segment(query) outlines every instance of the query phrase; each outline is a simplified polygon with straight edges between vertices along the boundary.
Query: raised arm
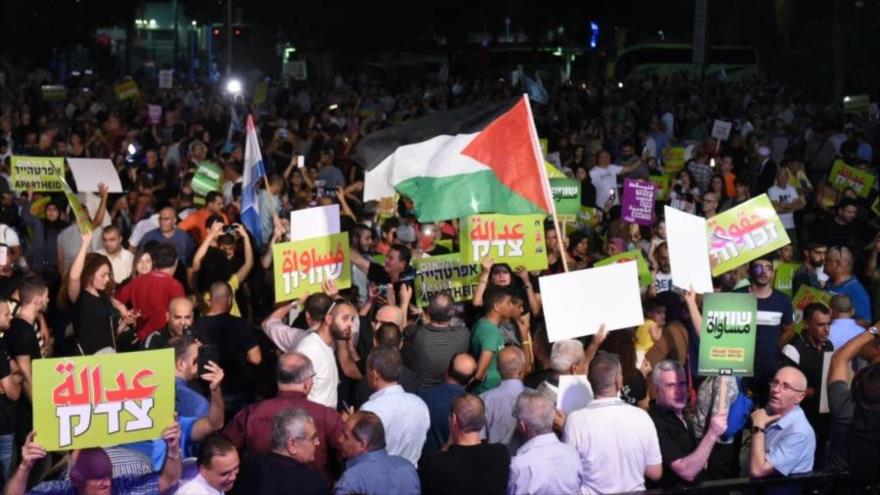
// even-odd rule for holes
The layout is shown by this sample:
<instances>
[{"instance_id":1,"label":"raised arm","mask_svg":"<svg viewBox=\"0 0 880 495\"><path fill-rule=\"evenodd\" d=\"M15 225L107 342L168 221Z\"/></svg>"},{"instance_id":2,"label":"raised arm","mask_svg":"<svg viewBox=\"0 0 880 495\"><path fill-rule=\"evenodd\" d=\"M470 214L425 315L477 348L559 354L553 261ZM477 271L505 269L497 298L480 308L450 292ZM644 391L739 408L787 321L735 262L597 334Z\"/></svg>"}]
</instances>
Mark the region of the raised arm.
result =
<instances>
[{"instance_id":1,"label":"raised arm","mask_svg":"<svg viewBox=\"0 0 880 495\"><path fill-rule=\"evenodd\" d=\"M248 233L241 224L235 224L236 229L243 240L244 246L244 262L241 268L237 271L235 275L238 279L240 283L246 279L253 267L254 263L254 258L253 251Z\"/></svg>"},{"instance_id":2,"label":"raised arm","mask_svg":"<svg viewBox=\"0 0 880 495\"><path fill-rule=\"evenodd\" d=\"M866 331L846 342L844 346L835 351L831 359L830 366L827 379L829 384L838 381L843 381L850 382L850 377L851 363L863 348L875 339L874 335ZM874 324L875 327L880 325L880 320Z\"/></svg>"},{"instance_id":3,"label":"raised arm","mask_svg":"<svg viewBox=\"0 0 880 495\"><path fill-rule=\"evenodd\" d=\"M693 481L696 477L706 466L710 455L717 441L727 429L727 417L725 413L711 417L709 431L703 437L695 450L687 456L674 461L670 464L670 468L680 477L688 481Z\"/></svg>"},{"instance_id":4,"label":"raised arm","mask_svg":"<svg viewBox=\"0 0 880 495\"><path fill-rule=\"evenodd\" d=\"M193 272L199 271L202 262L212 244L218 236L219 237L222 233L223 227L223 223L218 221L213 224L209 230L205 238L199 246L194 256L192 268Z\"/></svg>"},{"instance_id":5,"label":"raised arm","mask_svg":"<svg viewBox=\"0 0 880 495\"><path fill-rule=\"evenodd\" d=\"M163 433L163 439L166 445L166 453L162 471L159 478L159 492L162 493L175 485L180 479L182 472L182 467L180 449L180 427L176 420L172 425L167 428Z\"/></svg>"},{"instance_id":6,"label":"raised arm","mask_svg":"<svg viewBox=\"0 0 880 495\"><path fill-rule=\"evenodd\" d=\"M220 430L223 426L224 420L224 401L221 389L221 385L224 375L223 371L214 361L209 361L204 367L209 371L200 377L209 382L210 396L209 410L208 415L196 421L191 432L192 441L198 442L205 439L210 434Z\"/></svg>"},{"instance_id":7,"label":"raised arm","mask_svg":"<svg viewBox=\"0 0 880 495\"><path fill-rule=\"evenodd\" d=\"M483 307L483 297L489 280L491 269L494 264L494 260L488 256L481 259L481 267L482 269L479 281L474 293L474 297L472 302L474 307Z\"/></svg>"},{"instance_id":8,"label":"raised arm","mask_svg":"<svg viewBox=\"0 0 880 495\"><path fill-rule=\"evenodd\" d=\"M100 183L99 185L100 203L97 211L91 223L92 228L95 229L101 226L103 222L106 211L109 187L105 183Z\"/></svg>"},{"instance_id":9,"label":"raised arm","mask_svg":"<svg viewBox=\"0 0 880 495\"><path fill-rule=\"evenodd\" d=\"M88 231L81 234L82 243L79 251L70 268L67 292L68 297L72 304L76 302L80 294L82 287L81 277L85 259L89 249L92 237L92 232Z\"/></svg>"},{"instance_id":10,"label":"raised arm","mask_svg":"<svg viewBox=\"0 0 880 495\"><path fill-rule=\"evenodd\" d=\"M702 315L696 300L696 293L692 285L689 290L684 292L683 296L697 336L699 338L702 328Z\"/></svg>"}]
</instances>

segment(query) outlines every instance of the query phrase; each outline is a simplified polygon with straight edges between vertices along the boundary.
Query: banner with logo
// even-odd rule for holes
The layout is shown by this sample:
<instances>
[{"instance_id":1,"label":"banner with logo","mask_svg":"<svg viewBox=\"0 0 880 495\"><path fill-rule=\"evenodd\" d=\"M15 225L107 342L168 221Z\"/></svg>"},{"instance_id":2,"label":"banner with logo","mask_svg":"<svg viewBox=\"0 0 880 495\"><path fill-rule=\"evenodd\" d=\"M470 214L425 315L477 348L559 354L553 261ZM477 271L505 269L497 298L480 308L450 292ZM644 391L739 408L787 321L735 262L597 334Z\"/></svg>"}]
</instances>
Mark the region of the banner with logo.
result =
<instances>
[{"instance_id":1,"label":"banner with logo","mask_svg":"<svg viewBox=\"0 0 880 495\"><path fill-rule=\"evenodd\" d=\"M427 306L431 297L438 292L445 291L449 292L456 302L463 302L472 300L481 272L481 266L479 262L463 263L458 252L449 254L417 259L412 260L416 271L415 284L416 302L419 307Z\"/></svg>"},{"instance_id":2,"label":"banner with logo","mask_svg":"<svg viewBox=\"0 0 880 495\"><path fill-rule=\"evenodd\" d=\"M637 269L639 281L639 286L642 288L647 287L653 283L653 276L647 262L644 258L640 250L636 250L628 251L614 256L608 257L594 263L594 267L599 267L617 263L622 263L633 260L637 261Z\"/></svg>"},{"instance_id":3,"label":"banner with logo","mask_svg":"<svg viewBox=\"0 0 880 495\"><path fill-rule=\"evenodd\" d=\"M462 263L479 263L483 257L489 256L497 263L508 263L513 269L523 265L528 271L539 271L548 268L546 243L543 226L544 216L539 214L517 215L486 214L467 217L462 221L460 229L460 247Z\"/></svg>"},{"instance_id":4,"label":"banner with logo","mask_svg":"<svg viewBox=\"0 0 880 495\"><path fill-rule=\"evenodd\" d=\"M191 187L196 194L201 196L205 196L212 191L220 191L223 177L223 171L217 164L208 161L204 161L199 163L191 183Z\"/></svg>"},{"instance_id":5,"label":"banner with logo","mask_svg":"<svg viewBox=\"0 0 880 495\"><path fill-rule=\"evenodd\" d=\"M277 244L273 245L273 271L276 302L288 301L306 295L322 291L323 281L333 279L338 289L345 289L351 287L351 263L348 232L327 236Z\"/></svg>"},{"instance_id":6,"label":"banner with logo","mask_svg":"<svg viewBox=\"0 0 880 495\"><path fill-rule=\"evenodd\" d=\"M25 191L31 186L35 191L52 192L63 192L62 182L65 172L64 159L59 157L46 157L12 156L11 161L10 188L16 191Z\"/></svg>"},{"instance_id":7,"label":"banner with logo","mask_svg":"<svg viewBox=\"0 0 880 495\"><path fill-rule=\"evenodd\" d=\"M801 285L792 300L793 312L793 322L795 326L795 332L800 333L803 327L803 311L809 304L816 303L820 303L830 308L831 300L833 296L831 293L805 285Z\"/></svg>"},{"instance_id":8,"label":"banner with logo","mask_svg":"<svg viewBox=\"0 0 880 495\"><path fill-rule=\"evenodd\" d=\"M657 187L653 182L639 180L625 179L622 201L622 219L624 222L635 223L641 225L653 225L654 220L655 198Z\"/></svg>"},{"instance_id":9,"label":"banner with logo","mask_svg":"<svg viewBox=\"0 0 880 495\"><path fill-rule=\"evenodd\" d=\"M710 254L713 259L712 275L717 276L744 264L760 256L780 248L790 243L788 236L772 204L765 193L736 207L716 215L707 221L707 234L710 240Z\"/></svg>"},{"instance_id":10,"label":"banner with logo","mask_svg":"<svg viewBox=\"0 0 880 495\"><path fill-rule=\"evenodd\" d=\"M836 190L842 191L851 187L859 197L866 198L870 194L875 179L874 175L869 172L860 170L858 168L848 165L841 160L836 160L833 165L829 177L829 182Z\"/></svg>"},{"instance_id":11,"label":"banner with logo","mask_svg":"<svg viewBox=\"0 0 880 495\"><path fill-rule=\"evenodd\" d=\"M700 338L699 361L699 375L721 375L752 376L754 371L754 353L757 323L757 300L752 294L740 294L724 293L722 294L705 294L703 301L702 326Z\"/></svg>"},{"instance_id":12,"label":"banner with logo","mask_svg":"<svg viewBox=\"0 0 880 495\"><path fill-rule=\"evenodd\" d=\"M174 419L175 394L174 349L52 359L33 360L34 430L38 433L37 440L47 451L69 450L93 447L104 447L159 438Z\"/></svg>"},{"instance_id":13,"label":"banner with logo","mask_svg":"<svg viewBox=\"0 0 880 495\"><path fill-rule=\"evenodd\" d=\"M580 212L581 204L581 182L575 179L549 179L551 189L558 218L561 221L575 221L576 215Z\"/></svg>"}]
</instances>

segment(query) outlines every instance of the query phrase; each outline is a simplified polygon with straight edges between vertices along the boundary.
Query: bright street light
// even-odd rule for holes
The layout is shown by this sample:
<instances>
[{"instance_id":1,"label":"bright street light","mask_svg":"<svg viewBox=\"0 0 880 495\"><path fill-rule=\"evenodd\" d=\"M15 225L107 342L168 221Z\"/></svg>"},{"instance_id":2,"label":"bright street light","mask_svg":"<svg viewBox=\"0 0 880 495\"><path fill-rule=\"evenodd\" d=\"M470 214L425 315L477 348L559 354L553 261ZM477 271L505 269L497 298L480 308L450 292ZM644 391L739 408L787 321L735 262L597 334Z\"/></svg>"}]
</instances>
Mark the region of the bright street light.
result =
<instances>
[{"instance_id":1,"label":"bright street light","mask_svg":"<svg viewBox=\"0 0 880 495\"><path fill-rule=\"evenodd\" d=\"M238 95L242 93L242 85L239 79L230 79L226 85L226 92L233 95Z\"/></svg>"}]
</instances>

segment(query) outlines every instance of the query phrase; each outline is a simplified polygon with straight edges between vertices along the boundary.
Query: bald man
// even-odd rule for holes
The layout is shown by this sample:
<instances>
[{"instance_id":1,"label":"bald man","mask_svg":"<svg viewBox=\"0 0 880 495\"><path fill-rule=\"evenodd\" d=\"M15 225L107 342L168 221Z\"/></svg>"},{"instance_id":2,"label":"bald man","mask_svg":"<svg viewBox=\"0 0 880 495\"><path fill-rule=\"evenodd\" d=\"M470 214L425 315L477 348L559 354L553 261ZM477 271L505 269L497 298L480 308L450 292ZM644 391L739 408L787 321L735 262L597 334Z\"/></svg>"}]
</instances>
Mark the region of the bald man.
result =
<instances>
[{"instance_id":1,"label":"bald man","mask_svg":"<svg viewBox=\"0 0 880 495\"><path fill-rule=\"evenodd\" d=\"M421 389L418 394L428 407L431 420L431 425L429 429L422 453L423 457L438 452L446 443L449 437L449 413L451 405L454 399L466 393L466 387L473 381L477 368L477 364L474 358L467 352L462 352L452 356L446 370L444 382L435 386Z\"/></svg>"},{"instance_id":2,"label":"bald man","mask_svg":"<svg viewBox=\"0 0 880 495\"><path fill-rule=\"evenodd\" d=\"M168 312L168 323L160 330L153 332L144 339L143 348L149 350L165 348L173 345L172 340L176 339L185 334L190 334L190 328L192 327L194 316L194 306L192 302L189 298L181 297L172 299L169 303Z\"/></svg>"},{"instance_id":3,"label":"bald man","mask_svg":"<svg viewBox=\"0 0 880 495\"><path fill-rule=\"evenodd\" d=\"M752 433L750 457L750 475L754 478L762 478L776 474L786 476L812 472L816 445L815 434L800 406L806 395L807 377L795 367L786 366L778 370L775 376L770 382L770 395L766 409L758 409L752 413Z\"/></svg>"},{"instance_id":4,"label":"bald man","mask_svg":"<svg viewBox=\"0 0 880 495\"><path fill-rule=\"evenodd\" d=\"M507 346L498 353L498 367L502 382L496 387L479 395L485 404L486 412L486 428L485 432L486 440L490 443L500 443L506 446L511 454L515 454L521 443L515 435L517 421L512 412L518 396L522 393L525 388L522 381L525 375L526 359L524 352L516 346Z\"/></svg>"},{"instance_id":5,"label":"bald man","mask_svg":"<svg viewBox=\"0 0 880 495\"><path fill-rule=\"evenodd\" d=\"M177 216L176 212L173 208L167 207L160 210L158 217L158 227L146 233L137 243L131 242L133 245L144 246L151 241L155 241L161 243L168 243L173 244L177 252L178 258L183 266L190 266L194 249L194 244L192 239L189 234L177 228Z\"/></svg>"}]
</instances>

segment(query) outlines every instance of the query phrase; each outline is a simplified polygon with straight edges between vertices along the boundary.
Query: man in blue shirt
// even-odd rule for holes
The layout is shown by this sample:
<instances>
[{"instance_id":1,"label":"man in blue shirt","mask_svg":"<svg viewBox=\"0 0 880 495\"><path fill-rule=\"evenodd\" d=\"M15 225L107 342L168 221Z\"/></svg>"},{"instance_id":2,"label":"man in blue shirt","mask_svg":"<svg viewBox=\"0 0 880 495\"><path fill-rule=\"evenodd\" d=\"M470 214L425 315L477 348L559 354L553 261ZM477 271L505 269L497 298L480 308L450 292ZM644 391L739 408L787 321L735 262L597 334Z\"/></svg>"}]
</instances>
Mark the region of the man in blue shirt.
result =
<instances>
[{"instance_id":1,"label":"man in blue shirt","mask_svg":"<svg viewBox=\"0 0 880 495\"><path fill-rule=\"evenodd\" d=\"M796 368L787 366L780 369L770 383L770 398L766 409L758 409L752 413L752 432L749 468L751 477L756 478L766 477L776 473L785 476L812 472L816 445L815 434L799 404L806 396L807 380L804 374Z\"/></svg>"},{"instance_id":2,"label":"man in blue shirt","mask_svg":"<svg viewBox=\"0 0 880 495\"><path fill-rule=\"evenodd\" d=\"M358 412L349 417L340 436L341 455L347 459L345 471L335 487L334 494L339 495L347 494L388 495L418 495L421 491L419 478L414 466L405 458L389 455L385 448L385 431L381 420L376 414L369 412Z\"/></svg>"},{"instance_id":3,"label":"man in blue shirt","mask_svg":"<svg viewBox=\"0 0 880 495\"><path fill-rule=\"evenodd\" d=\"M199 344L193 336L181 336L175 346L175 376L176 410L181 416L203 417L207 415L209 410L209 404L206 398L188 386L188 383L198 377L198 354Z\"/></svg>"},{"instance_id":4,"label":"man in blue shirt","mask_svg":"<svg viewBox=\"0 0 880 495\"><path fill-rule=\"evenodd\" d=\"M419 390L419 395L428 407L431 422L425 443L422 450L422 457L438 452L447 442L449 435L449 413L451 405L454 399L466 393L465 387L473 380L477 367L476 362L470 354L463 352L453 356L447 369L445 383Z\"/></svg>"},{"instance_id":5,"label":"man in blue shirt","mask_svg":"<svg viewBox=\"0 0 880 495\"><path fill-rule=\"evenodd\" d=\"M848 247L833 247L828 250L826 258L825 269L830 278L827 290L835 294L843 294L850 297L855 313L854 318L861 325L867 327L871 320L871 302L867 292L864 287L853 274L854 256Z\"/></svg>"}]
</instances>

